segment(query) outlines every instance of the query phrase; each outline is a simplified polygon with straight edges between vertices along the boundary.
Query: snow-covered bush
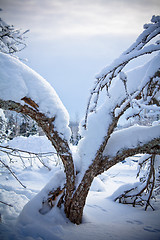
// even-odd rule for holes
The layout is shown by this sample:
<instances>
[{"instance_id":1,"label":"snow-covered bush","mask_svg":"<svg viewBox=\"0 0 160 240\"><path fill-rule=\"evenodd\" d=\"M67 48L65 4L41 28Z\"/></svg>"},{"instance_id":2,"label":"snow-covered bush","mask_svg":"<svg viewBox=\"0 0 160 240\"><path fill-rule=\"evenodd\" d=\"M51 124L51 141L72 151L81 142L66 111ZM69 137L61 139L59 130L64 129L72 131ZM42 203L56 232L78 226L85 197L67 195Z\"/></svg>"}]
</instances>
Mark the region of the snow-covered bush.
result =
<instances>
[{"instance_id":1,"label":"snow-covered bush","mask_svg":"<svg viewBox=\"0 0 160 240\"><path fill-rule=\"evenodd\" d=\"M139 153L148 154L152 156L160 154L160 124L155 124L148 126L143 126L139 125L128 127L121 125L121 129L117 128L122 119L126 120L136 117L143 118L144 114L158 118L160 113L159 99L160 93L160 54L153 54L160 51L160 45L157 39L160 32L160 17L153 16L150 24L145 24L143 33L137 39L134 44L110 65L104 68L96 77L95 83L90 95L87 107L85 118L80 129L80 134L82 138L77 147L77 152L73 154L69 144L71 133L69 127L69 115L55 91L43 78L18 60L2 53L0 55L0 107L4 109L11 110L27 115L37 122L53 145L62 161L64 168L64 173L60 172L54 177L54 183L51 182L36 198L36 202L37 206L35 215L42 214L48 214L51 210L57 206L63 208L67 218L74 223L80 224L82 220L83 211L89 190L94 178L126 158ZM148 54L154 55L148 62L144 58L144 65L127 72L126 68L130 61ZM98 105L100 95L102 90L106 90L102 105ZM24 208L25 214L30 213L33 208L32 202Z\"/></svg>"}]
</instances>

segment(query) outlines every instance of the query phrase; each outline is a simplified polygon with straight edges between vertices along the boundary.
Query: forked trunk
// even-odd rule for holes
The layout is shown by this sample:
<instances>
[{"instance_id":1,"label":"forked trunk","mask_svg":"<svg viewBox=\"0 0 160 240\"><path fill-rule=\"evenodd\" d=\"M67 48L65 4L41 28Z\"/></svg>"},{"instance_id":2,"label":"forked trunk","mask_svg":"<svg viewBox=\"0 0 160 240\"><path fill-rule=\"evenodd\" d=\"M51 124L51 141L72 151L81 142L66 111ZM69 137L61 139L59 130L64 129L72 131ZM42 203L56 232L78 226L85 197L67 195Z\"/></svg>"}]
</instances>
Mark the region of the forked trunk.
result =
<instances>
[{"instance_id":1,"label":"forked trunk","mask_svg":"<svg viewBox=\"0 0 160 240\"><path fill-rule=\"evenodd\" d=\"M79 224L82 222L83 211L88 193L91 185L94 178L93 172L92 172L90 168L89 170L87 170L81 182L78 187L74 193L74 194L70 202L70 203L67 201L66 200L64 205L65 207L65 212L67 217L72 223ZM67 204L69 203L69 205Z\"/></svg>"}]
</instances>

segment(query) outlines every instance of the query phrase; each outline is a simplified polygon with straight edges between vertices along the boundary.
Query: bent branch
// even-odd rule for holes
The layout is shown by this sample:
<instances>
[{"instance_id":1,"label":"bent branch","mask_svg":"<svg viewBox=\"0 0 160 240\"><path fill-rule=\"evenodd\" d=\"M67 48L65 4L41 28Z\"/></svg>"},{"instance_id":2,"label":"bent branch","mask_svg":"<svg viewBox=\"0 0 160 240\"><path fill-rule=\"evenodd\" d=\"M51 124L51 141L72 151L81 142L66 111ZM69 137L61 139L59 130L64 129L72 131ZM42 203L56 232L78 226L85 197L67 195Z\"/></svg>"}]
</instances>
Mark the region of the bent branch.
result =
<instances>
[{"instance_id":1,"label":"bent branch","mask_svg":"<svg viewBox=\"0 0 160 240\"><path fill-rule=\"evenodd\" d=\"M27 103L31 106L26 105L22 105L13 101L7 101L0 99L0 108L7 110L16 111L17 113L21 113L27 115L37 122L37 124L41 127L48 138L49 139L56 150L63 163L65 172L66 174L66 200L67 198L69 202L70 200L74 189L75 175L74 170L74 166L71 152L67 141L61 137L55 129L54 124L55 117L53 118L49 118L42 113L38 111L37 105L33 100L25 98L25 103L28 99Z\"/></svg>"},{"instance_id":2,"label":"bent branch","mask_svg":"<svg viewBox=\"0 0 160 240\"><path fill-rule=\"evenodd\" d=\"M108 156L104 156L101 162L102 166L101 167L102 170L104 168L103 172L109 169L109 168L118 163L123 161L125 158L136 155L137 154L151 154L160 155L160 138L155 138L149 141L144 144L139 145L133 148L123 149L116 154L117 155L112 157ZM100 175L102 172L101 170L99 173Z\"/></svg>"}]
</instances>

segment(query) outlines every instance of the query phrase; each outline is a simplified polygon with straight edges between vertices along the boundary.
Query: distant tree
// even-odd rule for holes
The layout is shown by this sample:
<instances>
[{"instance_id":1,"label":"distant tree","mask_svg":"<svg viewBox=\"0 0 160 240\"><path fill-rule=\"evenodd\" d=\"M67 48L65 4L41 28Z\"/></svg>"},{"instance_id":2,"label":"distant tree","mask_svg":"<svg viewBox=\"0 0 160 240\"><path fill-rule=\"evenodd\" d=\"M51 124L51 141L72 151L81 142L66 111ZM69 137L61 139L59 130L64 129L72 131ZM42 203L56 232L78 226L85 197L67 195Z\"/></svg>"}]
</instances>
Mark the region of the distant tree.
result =
<instances>
[{"instance_id":1,"label":"distant tree","mask_svg":"<svg viewBox=\"0 0 160 240\"><path fill-rule=\"evenodd\" d=\"M61 178L57 178L56 189L51 188L43 198L42 207L37 214L44 214L54 207L60 207L63 205L65 213L72 223L80 224L82 220L83 211L88 193L91 185L95 177L126 158L139 153L149 154L150 166L152 177L154 173L153 169L155 156L160 154L160 127L159 120L155 123L148 126L141 126L139 125L128 127L121 125L121 129L118 128L119 124L122 119L128 120L138 116L141 120L144 116L159 116L160 110L159 103L160 81L160 54L155 56L148 62L144 61L145 65L126 73L125 68L129 62L141 56L153 53L160 50L160 42L156 40L160 32L160 17L153 16L150 24L145 24L143 33L139 36L134 44L110 65L104 68L96 77L94 86L90 94L85 117L81 131L82 138L79 142L77 155L72 154L69 143L68 137L64 134L64 130L68 131L68 126L63 125L63 121L58 120L63 116L66 116L61 104L58 105L53 116L49 113L54 109L50 101L51 87L48 91L48 96L47 107L43 110L45 99L43 93L38 90L35 94L27 92L27 96L21 96L20 100L7 99L0 97L0 107L4 109L13 110L27 115L34 119L44 132L55 148L64 165L65 179ZM25 72L28 68L24 68L23 64L16 60L16 65L13 61L12 67L18 68ZM100 107L99 100L102 90L106 90L103 103ZM41 80L33 71L26 76L37 77L37 86ZM151 189L155 184L149 176L149 181L152 182ZM38 101L38 95L42 96L43 101ZM55 103L59 102L58 98L54 94ZM149 204L151 191L149 191L149 197L146 204ZM43 79L45 91L47 91L46 84ZM11 65L11 59L8 55L8 61ZM147 189L141 188L141 194ZM17 76L14 71L13 78Z\"/></svg>"},{"instance_id":2,"label":"distant tree","mask_svg":"<svg viewBox=\"0 0 160 240\"><path fill-rule=\"evenodd\" d=\"M79 133L79 123L76 121L77 122L71 121L69 125L69 126L71 129L71 134L72 132L70 142L74 145L78 145L78 143L81 138L80 134Z\"/></svg>"},{"instance_id":3,"label":"distant tree","mask_svg":"<svg viewBox=\"0 0 160 240\"><path fill-rule=\"evenodd\" d=\"M29 132L29 126L28 122L23 121L21 125L20 126L20 135L27 137L30 135Z\"/></svg>"},{"instance_id":4,"label":"distant tree","mask_svg":"<svg viewBox=\"0 0 160 240\"><path fill-rule=\"evenodd\" d=\"M43 131L39 129L37 123L35 121L31 121L33 122L30 122L30 128L29 135L34 135L38 133L38 135L40 131ZM31 120L32 120L32 119L31 118Z\"/></svg>"},{"instance_id":5,"label":"distant tree","mask_svg":"<svg viewBox=\"0 0 160 240\"><path fill-rule=\"evenodd\" d=\"M28 137L28 136L37 134L40 131L38 126L36 122L29 117L28 117L23 114L19 114L15 112L8 111L4 111L5 121L6 126L5 129L6 138L11 140L12 139L18 136L23 136Z\"/></svg>"},{"instance_id":6,"label":"distant tree","mask_svg":"<svg viewBox=\"0 0 160 240\"><path fill-rule=\"evenodd\" d=\"M7 122L6 133L8 137L10 140L12 139L18 135L18 130L19 132L17 122L17 118L15 118L13 114L10 114L8 117Z\"/></svg>"},{"instance_id":7,"label":"distant tree","mask_svg":"<svg viewBox=\"0 0 160 240\"><path fill-rule=\"evenodd\" d=\"M38 133L38 127L35 121L34 122L31 118L24 116L26 115L20 115L21 121L20 126L19 135L21 135L25 137L27 137L31 135L34 135Z\"/></svg>"},{"instance_id":8,"label":"distant tree","mask_svg":"<svg viewBox=\"0 0 160 240\"><path fill-rule=\"evenodd\" d=\"M4 113L2 109L0 109L0 142L3 142L6 138L6 124L7 126L6 119Z\"/></svg>"}]
</instances>

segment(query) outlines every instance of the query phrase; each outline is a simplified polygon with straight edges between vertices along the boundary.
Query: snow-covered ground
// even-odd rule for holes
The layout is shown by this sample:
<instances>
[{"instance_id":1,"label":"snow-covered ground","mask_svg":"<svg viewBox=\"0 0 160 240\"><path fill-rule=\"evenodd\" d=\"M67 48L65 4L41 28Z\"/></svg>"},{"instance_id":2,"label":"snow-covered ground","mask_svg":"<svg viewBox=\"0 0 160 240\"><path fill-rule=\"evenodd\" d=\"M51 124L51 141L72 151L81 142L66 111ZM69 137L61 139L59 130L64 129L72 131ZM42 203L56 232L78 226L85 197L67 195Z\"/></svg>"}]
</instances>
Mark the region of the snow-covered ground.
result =
<instances>
[{"instance_id":1,"label":"snow-covered ground","mask_svg":"<svg viewBox=\"0 0 160 240\"><path fill-rule=\"evenodd\" d=\"M5 240L9 239L12 240L34 240L83 240L103 240L107 239L118 240L138 240L142 239L149 240L156 240L160 239L160 200L153 203L155 211L149 208L145 211L141 208L120 204L113 201L112 194L121 186L127 183L133 183L139 180L135 179L137 167L137 162L138 156L131 159L127 159L125 163L120 163L115 166L95 179L93 183L87 199L86 205L84 210L83 223L77 226L69 222L65 217L62 210L53 208L52 214L41 215L40 218L32 214L29 222L25 221L25 217L24 212L19 216L23 208L50 180L56 171L63 167L57 164L55 155L43 158L44 163L53 170L50 171L42 165L38 158L28 159L28 155L23 155L27 157L22 159L12 156L10 160L6 154L1 152L0 159L8 165L26 188L25 188L2 166L0 170L0 200L13 206L8 206L0 203L0 212L1 216L0 231L0 239ZM45 137L32 136L28 138L20 137L16 138L8 143L7 146L28 151L45 153L46 152L54 152L53 148Z\"/></svg>"}]
</instances>

